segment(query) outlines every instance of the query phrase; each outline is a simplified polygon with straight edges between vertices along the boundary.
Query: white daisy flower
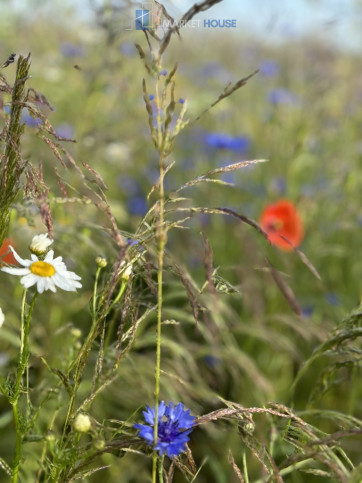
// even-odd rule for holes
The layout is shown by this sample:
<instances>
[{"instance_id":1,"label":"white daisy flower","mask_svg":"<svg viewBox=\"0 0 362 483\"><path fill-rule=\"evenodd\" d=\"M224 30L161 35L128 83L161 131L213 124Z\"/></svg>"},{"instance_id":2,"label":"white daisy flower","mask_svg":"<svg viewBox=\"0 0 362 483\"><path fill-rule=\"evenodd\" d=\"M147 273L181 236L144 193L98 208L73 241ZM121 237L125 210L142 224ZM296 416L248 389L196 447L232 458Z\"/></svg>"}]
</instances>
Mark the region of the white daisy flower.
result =
<instances>
[{"instance_id":1,"label":"white daisy flower","mask_svg":"<svg viewBox=\"0 0 362 483\"><path fill-rule=\"evenodd\" d=\"M42 234L34 236L30 245L29 248L31 252L38 256L44 255L48 250L49 246L53 243L53 240L48 238L48 233L44 233L46 234Z\"/></svg>"},{"instance_id":2,"label":"white daisy flower","mask_svg":"<svg viewBox=\"0 0 362 483\"><path fill-rule=\"evenodd\" d=\"M5 318L2 310L0 306L0 328L1 328L4 322Z\"/></svg>"},{"instance_id":3,"label":"white daisy flower","mask_svg":"<svg viewBox=\"0 0 362 483\"><path fill-rule=\"evenodd\" d=\"M66 291L74 291L82 286L80 282L81 278L73 272L68 271L63 261L61 255L53 260L54 251L50 250L46 255L44 260L39 260L35 254L31 254L31 260L24 260L16 253L14 249L10 246L15 258L24 268L8 267L1 268L2 271L14 275L22 276L21 283L24 288L28 288L36 284L38 293L43 293L46 289L56 293L56 286Z\"/></svg>"}]
</instances>

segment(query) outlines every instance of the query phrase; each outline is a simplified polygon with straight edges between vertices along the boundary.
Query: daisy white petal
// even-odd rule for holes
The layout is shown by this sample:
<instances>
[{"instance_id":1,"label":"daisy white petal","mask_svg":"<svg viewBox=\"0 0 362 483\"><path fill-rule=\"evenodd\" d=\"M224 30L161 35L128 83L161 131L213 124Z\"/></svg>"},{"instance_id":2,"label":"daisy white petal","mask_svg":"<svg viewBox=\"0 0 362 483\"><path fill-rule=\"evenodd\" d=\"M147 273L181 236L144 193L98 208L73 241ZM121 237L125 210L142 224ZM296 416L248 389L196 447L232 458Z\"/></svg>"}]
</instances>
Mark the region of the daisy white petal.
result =
<instances>
[{"instance_id":1,"label":"daisy white petal","mask_svg":"<svg viewBox=\"0 0 362 483\"><path fill-rule=\"evenodd\" d=\"M36 284L37 283L37 279L35 275L31 273L26 273L28 274L21 278L21 284L22 284L24 288L28 288Z\"/></svg>"},{"instance_id":2,"label":"daisy white petal","mask_svg":"<svg viewBox=\"0 0 362 483\"><path fill-rule=\"evenodd\" d=\"M24 260L19 256L11 245L9 245L9 247L11 250L14 256L14 257L18 263L26 267L28 267L32 262L29 260Z\"/></svg>"},{"instance_id":3,"label":"daisy white petal","mask_svg":"<svg viewBox=\"0 0 362 483\"><path fill-rule=\"evenodd\" d=\"M47 254L44 259L44 261L48 262L49 261L53 261L54 251L52 250L50 250ZM61 258L63 257L59 257L57 258Z\"/></svg>"},{"instance_id":4,"label":"daisy white petal","mask_svg":"<svg viewBox=\"0 0 362 483\"><path fill-rule=\"evenodd\" d=\"M37 256L32 253L31 260L24 260L12 249L15 258L24 268L4 267L1 270L10 274L22 276L21 280L21 284L26 288L36 285L38 293L42 293L48 290L56 293L56 286L66 291L76 291L77 288L81 288L82 284L78 281L82 279L73 272L67 270L65 263L62 261L62 257L57 257L53 261L54 251L50 249L43 260L39 260Z\"/></svg>"},{"instance_id":5,"label":"daisy white petal","mask_svg":"<svg viewBox=\"0 0 362 483\"><path fill-rule=\"evenodd\" d=\"M2 271L13 275L17 275L20 276L25 275L29 273L29 269L27 268L22 268L8 267L5 267L1 268Z\"/></svg>"}]
</instances>

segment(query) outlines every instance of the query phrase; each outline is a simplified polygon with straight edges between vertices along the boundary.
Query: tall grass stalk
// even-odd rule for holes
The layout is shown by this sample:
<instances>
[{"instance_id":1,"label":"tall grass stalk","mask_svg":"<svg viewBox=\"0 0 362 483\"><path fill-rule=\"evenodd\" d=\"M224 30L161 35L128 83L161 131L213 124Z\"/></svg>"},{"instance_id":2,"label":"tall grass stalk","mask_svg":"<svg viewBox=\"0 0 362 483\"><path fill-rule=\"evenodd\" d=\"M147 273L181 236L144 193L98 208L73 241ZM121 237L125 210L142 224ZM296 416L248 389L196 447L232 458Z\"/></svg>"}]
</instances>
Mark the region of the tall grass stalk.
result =
<instances>
[{"instance_id":1,"label":"tall grass stalk","mask_svg":"<svg viewBox=\"0 0 362 483\"><path fill-rule=\"evenodd\" d=\"M20 176L23 171L25 166L22 162L21 153L21 137L24 128L21 122L21 115L27 96L25 85L29 77L29 71L31 62L30 54L26 57L20 55L17 64L15 80L13 87L7 84L4 78L0 77L4 84L6 91L11 94L11 99L10 120L5 139L5 150L4 154L0 160L0 246L1 246L8 231L10 216L10 208L16 197L20 189Z\"/></svg>"}]
</instances>

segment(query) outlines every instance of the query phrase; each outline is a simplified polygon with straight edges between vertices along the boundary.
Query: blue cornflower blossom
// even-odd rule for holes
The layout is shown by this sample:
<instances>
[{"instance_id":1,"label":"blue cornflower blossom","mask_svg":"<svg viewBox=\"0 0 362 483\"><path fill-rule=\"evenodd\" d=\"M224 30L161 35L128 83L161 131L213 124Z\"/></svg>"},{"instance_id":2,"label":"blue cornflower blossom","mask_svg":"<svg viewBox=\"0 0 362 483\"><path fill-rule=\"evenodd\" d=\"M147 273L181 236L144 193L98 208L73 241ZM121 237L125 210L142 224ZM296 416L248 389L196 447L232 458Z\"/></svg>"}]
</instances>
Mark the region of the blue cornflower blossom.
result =
<instances>
[{"instance_id":1,"label":"blue cornflower blossom","mask_svg":"<svg viewBox=\"0 0 362 483\"><path fill-rule=\"evenodd\" d=\"M22 111L21 116L21 121L24 125L25 124L30 127L37 127L42 124L43 124L43 121L38 117L35 119L31 116L26 108L25 107Z\"/></svg>"},{"instance_id":2,"label":"blue cornflower blossom","mask_svg":"<svg viewBox=\"0 0 362 483\"><path fill-rule=\"evenodd\" d=\"M278 75L280 71L280 65L275 61L271 59L266 59L261 62L259 66L259 70L261 74L265 77L274 77Z\"/></svg>"},{"instance_id":3,"label":"blue cornflower blossom","mask_svg":"<svg viewBox=\"0 0 362 483\"><path fill-rule=\"evenodd\" d=\"M131 42L125 42L121 44L119 48L122 54L129 57L136 53L137 51L133 43Z\"/></svg>"},{"instance_id":4,"label":"blue cornflower blossom","mask_svg":"<svg viewBox=\"0 0 362 483\"><path fill-rule=\"evenodd\" d=\"M324 297L328 304L333 305L331 306L336 306L340 305L340 300L337 294L333 292L329 292L325 294L325 297Z\"/></svg>"},{"instance_id":5,"label":"blue cornflower blossom","mask_svg":"<svg viewBox=\"0 0 362 483\"><path fill-rule=\"evenodd\" d=\"M55 129L56 134L61 137L69 139L74 137L75 134L73 126L67 123L63 123L59 125L58 125Z\"/></svg>"},{"instance_id":6,"label":"blue cornflower blossom","mask_svg":"<svg viewBox=\"0 0 362 483\"><path fill-rule=\"evenodd\" d=\"M127 200L127 209L130 214L134 215L143 216L147 213L148 209L148 206L146 198L142 195L141 194L139 195L133 196Z\"/></svg>"},{"instance_id":7,"label":"blue cornflower blossom","mask_svg":"<svg viewBox=\"0 0 362 483\"><path fill-rule=\"evenodd\" d=\"M70 43L71 42L63 42L60 47L61 52L64 56L69 58L74 57L84 57L86 52L83 46Z\"/></svg>"},{"instance_id":8,"label":"blue cornflower blossom","mask_svg":"<svg viewBox=\"0 0 362 483\"><path fill-rule=\"evenodd\" d=\"M270 103L274 105L284 104L285 105L297 105L299 101L299 99L297 95L289 90L285 88L276 88L272 90L271 90L268 95Z\"/></svg>"},{"instance_id":9,"label":"blue cornflower blossom","mask_svg":"<svg viewBox=\"0 0 362 483\"><path fill-rule=\"evenodd\" d=\"M168 73L169 72L165 69L164 69L160 71L159 74L161 76L166 76Z\"/></svg>"},{"instance_id":10,"label":"blue cornflower blossom","mask_svg":"<svg viewBox=\"0 0 362 483\"><path fill-rule=\"evenodd\" d=\"M189 440L189 435L193 428L195 417L190 414L190 410L184 410L184 405L180 402L176 406L171 401L167 406L164 401L161 401L158 408L158 439L154 449L158 451L160 455L166 454L170 458L178 455L186 450L186 444ZM151 408L147 405L147 410L143 412L144 418L147 424L135 424L134 427L139 430L139 436L146 440L149 446L153 446L154 438L155 407Z\"/></svg>"},{"instance_id":11,"label":"blue cornflower blossom","mask_svg":"<svg viewBox=\"0 0 362 483\"><path fill-rule=\"evenodd\" d=\"M212 148L219 149L228 149L240 153L246 153L250 147L251 141L248 137L245 136L233 137L223 133L210 133L206 135L205 140L207 145Z\"/></svg>"}]
</instances>

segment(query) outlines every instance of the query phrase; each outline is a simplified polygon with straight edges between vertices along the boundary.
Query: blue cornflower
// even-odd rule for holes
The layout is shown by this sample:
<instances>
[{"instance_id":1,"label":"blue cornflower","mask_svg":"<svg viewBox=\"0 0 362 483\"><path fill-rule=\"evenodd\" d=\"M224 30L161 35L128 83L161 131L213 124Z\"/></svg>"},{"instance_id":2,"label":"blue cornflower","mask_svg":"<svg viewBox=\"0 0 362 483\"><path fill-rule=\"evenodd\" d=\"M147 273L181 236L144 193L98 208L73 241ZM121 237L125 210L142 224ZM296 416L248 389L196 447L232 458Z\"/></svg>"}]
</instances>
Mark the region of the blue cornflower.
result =
<instances>
[{"instance_id":1,"label":"blue cornflower","mask_svg":"<svg viewBox=\"0 0 362 483\"><path fill-rule=\"evenodd\" d=\"M35 119L31 116L26 108L25 107L22 111L21 116L21 121L24 125L25 124L30 127L37 127L42 124L43 124L43 121L38 117Z\"/></svg>"},{"instance_id":2,"label":"blue cornflower","mask_svg":"<svg viewBox=\"0 0 362 483\"><path fill-rule=\"evenodd\" d=\"M149 96L149 100L151 101L155 99L155 95L154 94L150 94Z\"/></svg>"},{"instance_id":3,"label":"blue cornflower","mask_svg":"<svg viewBox=\"0 0 362 483\"><path fill-rule=\"evenodd\" d=\"M74 127L71 125L67 123L63 123L59 125L55 128L55 130L56 134L61 137L69 139L74 137L75 132L74 131Z\"/></svg>"},{"instance_id":4,"label":"blue cornflower","mask_svg":"<svg viewBox=\"0 0 362 483\"><path fill-rule=\"evenodd\" d=\"M60 47L61 52L64 56L69 58L74 57L84 57L85 55L85 50L83 46L70 43L71 42L63 42Z\"/></svg>"},{"instance_id":5,"label":"blue cornflower","mask_svg":"<svg viewBox=\"0 0 362 483\"><path fill-rule=\"evenodd\" d=\"M159 74L161 76L166 76L168 73L169 72L165 69L164 69L160 71Z\"/></svg>"},{"instance_id":6,"label":"blue cornflower","mask_svg":"<svg viewBox=\"0 0 362 483\"><path fill-rule=\"evenodd\" d=\"M280 71L280 65L275 61L271 59L265 59L267 60L263 60L259 66L259 70L261 74L265 77L274 77L278 75Z\"/></svg>"},{"instance_id":7,"label":"blue cornflower","mask_svg":"<svg viewBox=\"0 0 362 483\"><path fill-rule=\"evenodd\" d=\"M127 209L130 214L135 215L144 216L148 211L148 206L146 198L142 195L141 194L139 195L133 196L127 200Z\"/></svg>"},{"instance_id":8,"label":"blue cornflower","mask_svg":"<svg viewBox=\"0 0 362 483\"><path fill-rule=\"evenodd\" d=\"M180 98L178 102L181 104L184 104L185 100L182 98Z\"/></svg>"},{"instance_id":9,"label":"blue cornflower","mask_svg":"<svg viewBox=\"0 0 362 483\"><path fill-rule=\"evenodd\" d=\"M193 428L195 417L190 414L190 410L184 410L184 406L181 402L175 406L172 401L167 406L164 401L161 401L158 408L158 439L154 449L158 451L160 455L166 454L170 458L178 455L186 450L185 446L189 439L189 435ZM147 424L135 424L134 427L139 430L139 436L146 440L149 446L153 446L154 438L155 407L151 408L147 405L147 410L143 412L144 418Z\"/></svg>"},{"instance_id":10,"label":"blue cornflower","mask_svg":"<svg viewBox=\"0 0 362 483\"><path fill-rule=\"evenodd\" d=\"M268 95L270 103L274 105L284 104L285 105L297 105L299 101L299 99L297 95L289 90L285 88L276 88L272 90L271 90Z\"/></svg>"},{"instance_id":11,"label":"blue cornflower","mask_svg":"<svg viewBox=\"0 0 362 483\"><path fill-rule=\"evenodd\" d=\"M130 56L137 52L137 51L133 43L131 42L125 42L121 44L119 48L122 54L129 57Z\"/></svg>"},{"instance_id":12,"label":"blue cornflower","mask_svg":"<svg viewBox=\"0 0 362 483\"><path fill-rule=\"evenodd\" d=\"M207 145L213 148L218 149L228 149L240 153L246 153L250 147L251 141L248 137L245 136L233 137L223 133L208 133L205 139Z\"/></svg>"},{"instance_id":13,"label":"blue cornflower","mask_svg":"<svg viewBox=\"0 0 362 483\"><path fill-rule=\"evenodd\" d=\"M328 304L333 305L331 306L336 306L340 305L340 300L337 294L333 292L327 292L324 297Z\"/></svg>"}]
</instances>

